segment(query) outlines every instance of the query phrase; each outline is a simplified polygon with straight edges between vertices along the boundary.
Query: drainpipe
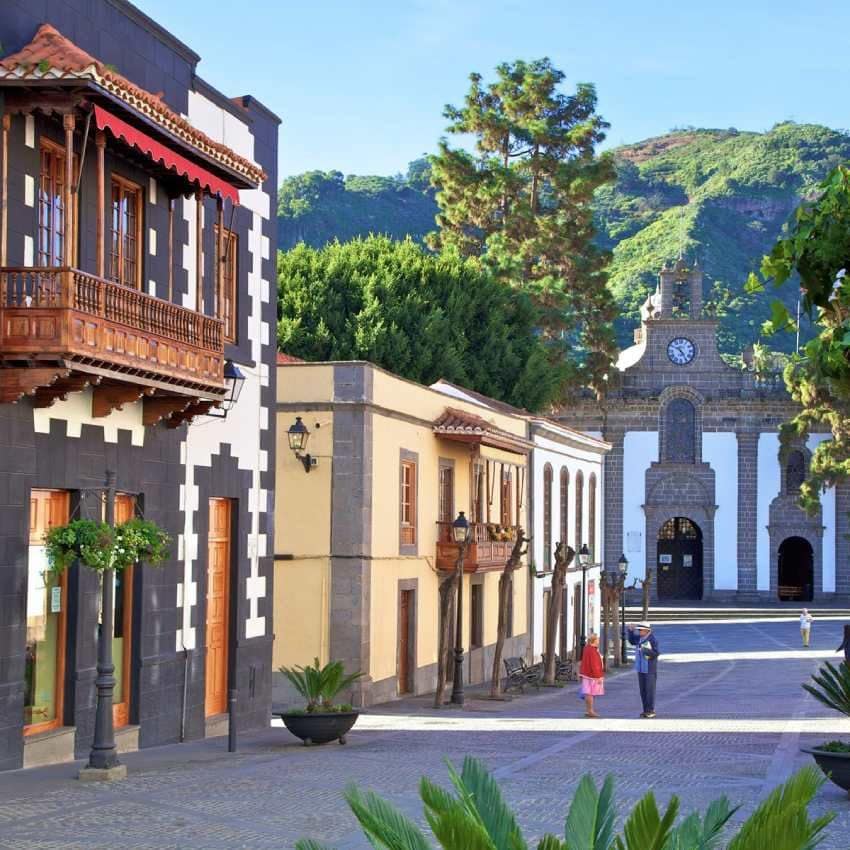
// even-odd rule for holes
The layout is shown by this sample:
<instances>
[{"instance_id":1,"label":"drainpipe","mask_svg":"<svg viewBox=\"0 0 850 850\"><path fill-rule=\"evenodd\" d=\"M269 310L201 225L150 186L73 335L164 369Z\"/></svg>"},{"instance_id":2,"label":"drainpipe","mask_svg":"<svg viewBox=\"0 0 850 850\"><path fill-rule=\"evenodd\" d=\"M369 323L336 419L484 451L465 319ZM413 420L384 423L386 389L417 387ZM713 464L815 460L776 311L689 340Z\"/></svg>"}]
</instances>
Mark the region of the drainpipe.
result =
<instances>
[{"instance_id":1,"label":"drainpipe","mask_svg":"<svg viewBox=\"0 0 850 850\"><path fill-rule=\"evenodd\" d=\"M187 705L188 675L190 658L190 650L183 644L182 648L184 655L184 679L182 695L181 714L180 739L181 743L185 741L186 707Z\"/></svg>"},{"instance_id":2,"label":"drainpipe","mask_svg":"<svg viewBox=\"0 0 850 850\"><path fill-rule=\"evenodd\" d=\"M528 529L527 536L533 538L529 544L528 560L533 564L534 560L533 548L535 535L534 526L534 463L536 449L532 449L528 456L525 495L527 505ZM529 662L533 664L535 660L535 636L536 626L534 614L537 588L536 581L530 568L528 572L529 589L527 605L528 611L527 621L529 625L530 651L530 657ZM529 421L527 434L529 439L533 442L533 427Z\"/></svg>"}]
</instances>

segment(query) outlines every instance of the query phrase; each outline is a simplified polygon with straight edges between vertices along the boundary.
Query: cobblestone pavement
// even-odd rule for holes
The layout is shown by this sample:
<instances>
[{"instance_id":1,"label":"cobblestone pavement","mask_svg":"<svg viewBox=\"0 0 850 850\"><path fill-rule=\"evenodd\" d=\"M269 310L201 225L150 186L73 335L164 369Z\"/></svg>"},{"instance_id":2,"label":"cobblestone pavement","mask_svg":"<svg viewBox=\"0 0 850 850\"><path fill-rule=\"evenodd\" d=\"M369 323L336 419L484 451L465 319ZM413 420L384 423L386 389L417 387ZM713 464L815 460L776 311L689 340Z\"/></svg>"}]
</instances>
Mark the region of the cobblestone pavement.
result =
<instances>
[{"instance_id":1,"label":"cobblestone pavement","mask_svg":"<svg viewBox=\"0 0 850 850\"><path fill-rule=\"evenodd\" d=\"M657 631L662 651L656 721L638 720L639 702L633 673L625 672L609 677L606 696L598 703L604 719L587 721L573 685L562 690L546 689L502 703L473 698L464 710L433 711L423 698L394 703L362 716L347 745L304 748L279 727L240 741L239 754L227 755L225 738L153 749L123 757L131 773L125 781L111 785L80 784L71 765L0 774L0 850L117 848L201 848L205 850L291 848L298 837L320 838L340 850L363 850L366 846L340 796L349 782L378 791L418 819L417 781L423 773L444 782L446 757L457 763L467 753L482 759L495 771L530 840L546 831L562 833L567 798L583 773L616 775L618 803L623 811L650 787L662 801L678 793L687 812L724 793L743 807L738 817L744 818L756 801L810 759L798 747L838 736L850 737L850 722L830 714L799 688L823 658L834 658L841 625L836 621L816 621L811 650L801 650L796 621L659 625ZM814 810L839 813L822 847L834 850L850 849L850 799L829 783L818 796Z\"/></svg>"}]
</instances>

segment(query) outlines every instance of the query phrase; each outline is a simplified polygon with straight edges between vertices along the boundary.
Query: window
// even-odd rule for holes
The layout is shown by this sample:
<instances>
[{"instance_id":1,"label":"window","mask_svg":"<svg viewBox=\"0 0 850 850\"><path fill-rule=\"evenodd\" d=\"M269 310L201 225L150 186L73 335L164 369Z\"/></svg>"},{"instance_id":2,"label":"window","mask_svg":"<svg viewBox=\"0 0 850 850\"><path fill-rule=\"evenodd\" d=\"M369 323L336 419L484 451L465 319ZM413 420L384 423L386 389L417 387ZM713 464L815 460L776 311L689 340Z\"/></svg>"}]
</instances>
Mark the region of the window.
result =
<instances>
[{"instance_id":1,"label":"window","mask_svg":"<svg viewBox=\"0 0 850 850\"><path fill-rule=\"evenodd\" d=\"M553 474L552 467L548 464L544 465L543 482L543 560L545 569L551 569L552 565L552 482Z\"/></svg>"},{"instance_id":2,"label":"window","mask_svg":"<svg viewBox=\"0 0 850 850\"><path fill-rule=\"evenodd\" d=\"M484 522L484 501L485 479L485 470L483 465L479 463L474 463L472 469L472 521L479 523Z\"/></svg>"},{"instance_id":3,"label":"window","mask_svg":"<svg viewBox=\"0 0 850 850\"><path fill-rule=\"evenodd\" d=\"M66 264L66 219L64 203L65 177L65 156L63 148L42 140L40 148L40 168L38 214L38 266L60 266Z\"/></svg>"},{"instance_id":4,"label":"window","mask_svg":"<svg viewBox=\"0 0 850 850\"><path fill-rule=\"evenodd\" d=\"M560 542L567 544L568 540L568 514L569 492L569 474L566 467L562 467L560 473Z\"/></svg>"},{"instance_id":5,"label":"window","mask_svg":"<svg viewBox=\"0 0 850 850\"><path fill-rule=\"evenodd\" d=\"M470 644L471 648L477 648L483 646L483 584L479 583L471 584L471 598L470 603L471 607L470 620Z\"/></svg>"},{"instance_id":6,"label":"window","mask_svg":"<svg viewBox=\"0 0 850 850\"><path fill-rule=\"evenodd\" d=\"M785 468L786 486L786 491L790 493L794 493L799 491L805 479L806 471L805 457L802 451L796 449L791 451L788 455Z\"/></svg>"},{"instance_id":7,"label":"window","mask_svg":"<svg viewBox=\"0 0 850 850\"><path fill-rule=\"evenodd\" d=\"M582 545L588 541L583 538L583 488L584 482L582 470L576 473L575 486L575 550L579 551Z\"/></svg>"},{"instance_id":8,"label":"window","mask_svg":"<svg viewBox=\"0 0 850 850\"><path fill-rule=\"evenodd\" d=\"M438 518L440 522L451 523L454 519L454 469L450 461L441 461L439 471L439 495Z\"/></svg>"},{"instance_id":9,"label":"window","mask_svg":"<svg viewBox=\"0 0 850 850\"><path fill-rule=\"evenodd\" d=\"M511 496L512 490L512 478L510 469L502 469L501 476L500 505L500 519L502 527L508 527L513 525Z\"/></svg>"},{"instance_id":10,"label":"window","mask_svg":"<svg viewBox=\"0 0 850 850\"><path fill-rule=\"evenodd\" d=\"M111 182L112 204L109 276L111 280L136 289L141 288L141 190L139 186L114 175Z\"/></svg>"},{"instance_id":11,"label":"window","mask_svg":"<svg viewBox=\"0 0 850 850\"><path fill-rule=\"evenodd\" d=\"M595 473L591 473L588 484L588 509L589 515L588 544L590 555L590 562L596 563L596 552L595 548L596 540L596 497L597 481Z\"/></svg>"},{"instance_id":12,"label":"window","mask_svg":"<svg viewBox=\"0 0 850 850\"><path fill-rule=\"evenodd\" d=\"M400 532L400 542L403 547L414 547L417 542L416 489L417 485L416 478L416 462L411 460L403 460L401 464Z\"/></svg>"},{"instance_id":13,"label":"window","mask_svg":"<svg viewBox=\"0 0 850 850\"><path fill-rule=\"evenodd\" d=\"M664 439L665 449L663 460L682 463L695 463L695 409L693 404L685 398L675 398L666 406L664 424Z\"/></svg>"},{"instance_id":14,"label":"window","mask_svg":"<svg viewBox=\"0 0 850 850\"><path fill-rule=\"evenodd\" d=\"M215 315L223 320L225 342L235 343L237 338L238 249L238 235L231 230L225 229L223 238L221 243L223 248L223 258L221 262L221 304L217 299ZM215 225L216 246L218 249L218 225Z\"/></svg>"}]
</instances>

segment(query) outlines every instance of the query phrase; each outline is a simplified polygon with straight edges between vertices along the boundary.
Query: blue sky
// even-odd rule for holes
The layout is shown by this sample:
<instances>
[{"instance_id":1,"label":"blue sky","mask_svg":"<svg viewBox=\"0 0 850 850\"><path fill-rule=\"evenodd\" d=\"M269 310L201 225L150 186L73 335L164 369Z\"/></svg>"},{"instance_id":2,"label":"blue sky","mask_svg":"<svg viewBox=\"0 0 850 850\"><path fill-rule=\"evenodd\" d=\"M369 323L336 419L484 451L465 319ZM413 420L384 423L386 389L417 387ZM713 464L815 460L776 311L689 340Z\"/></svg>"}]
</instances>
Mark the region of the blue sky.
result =
<instances>
[{"instance_id":1,"label":"blue sky","mask_svg":"<svg viewBox=\"0 0 850 850\"><path fill-rule=\"evenodd\" d=\"M215 3L204 0L135 0L138 6L203 56L198 73L229 96L252 93L281 117L280 176L316 169L362 174L390 174L405 170L408 161L433 150L446 125L441 112L446 103L460 104L473 69L487 76L498 62L549 56L567 75L567 84L589 80L597 85L600 112L612 124L606 147L665 133L674 126L727 127L761 131L782 120L821 123L838 128L850 125L842 64L844 36L850 29L850 4L845 0L814 0L809 4L786 0L622 0L489 0L298 0L243 0Z\"/></svg>"}]
</instances>

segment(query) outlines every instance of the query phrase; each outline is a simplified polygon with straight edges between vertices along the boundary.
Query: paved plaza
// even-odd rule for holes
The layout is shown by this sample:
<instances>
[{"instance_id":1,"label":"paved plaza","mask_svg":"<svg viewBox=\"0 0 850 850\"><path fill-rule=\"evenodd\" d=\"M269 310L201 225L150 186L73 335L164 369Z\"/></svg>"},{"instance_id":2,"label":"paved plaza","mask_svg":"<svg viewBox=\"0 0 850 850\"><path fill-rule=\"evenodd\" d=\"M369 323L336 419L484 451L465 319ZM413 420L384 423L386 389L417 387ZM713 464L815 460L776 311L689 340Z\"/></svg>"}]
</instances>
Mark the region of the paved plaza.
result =
<instances>
[{"instance_id":1,"label":"paved plaza","mask_svg":"<svg viewBox=\"0 0 850 850\"><path fill-rule=\"evenodd\" d=\"M809 760L799 746L850 734L850 721L829 713L799 687L824 658L836 658L841 622L816 621L810 650L801 649L796 620L782 621L750 621L661 625L656 629L663 655L659 676L657 720L641 720L635 677L630 671L609 677L606 697L599 701L601 720L587 721L573 685L561 690L546 689L502 704L473 698L464 710L432 711L427 700L411 700L376 709L361 718L346 746L302 747L281 727L241 740L238 754L227 754L225 738L148 750L123 757L131 773L126 781L112 785L83 785L74 779L74 765L0 774L0 848L19 850L66 848L208 848L212 850L291 848L299 837L316 837L341 850L368 848L340 796L350 781L383 794L413 816L421 815L416 783L422 773L445 782L445 758L458 763L466 753L482 759L495 771L530 840L548 830L561 834L567 799L581 776L589 772L599 779L611 771L617 778L617 801L623 810L651 786L662 801L677 793L686 812L724 793L743 806L737 817L745 817L755 801ZM819 794L814 810L839 813L822 847L836 850L850 848L850 799L829 783Z\"/></svg>"}]
</instances>

